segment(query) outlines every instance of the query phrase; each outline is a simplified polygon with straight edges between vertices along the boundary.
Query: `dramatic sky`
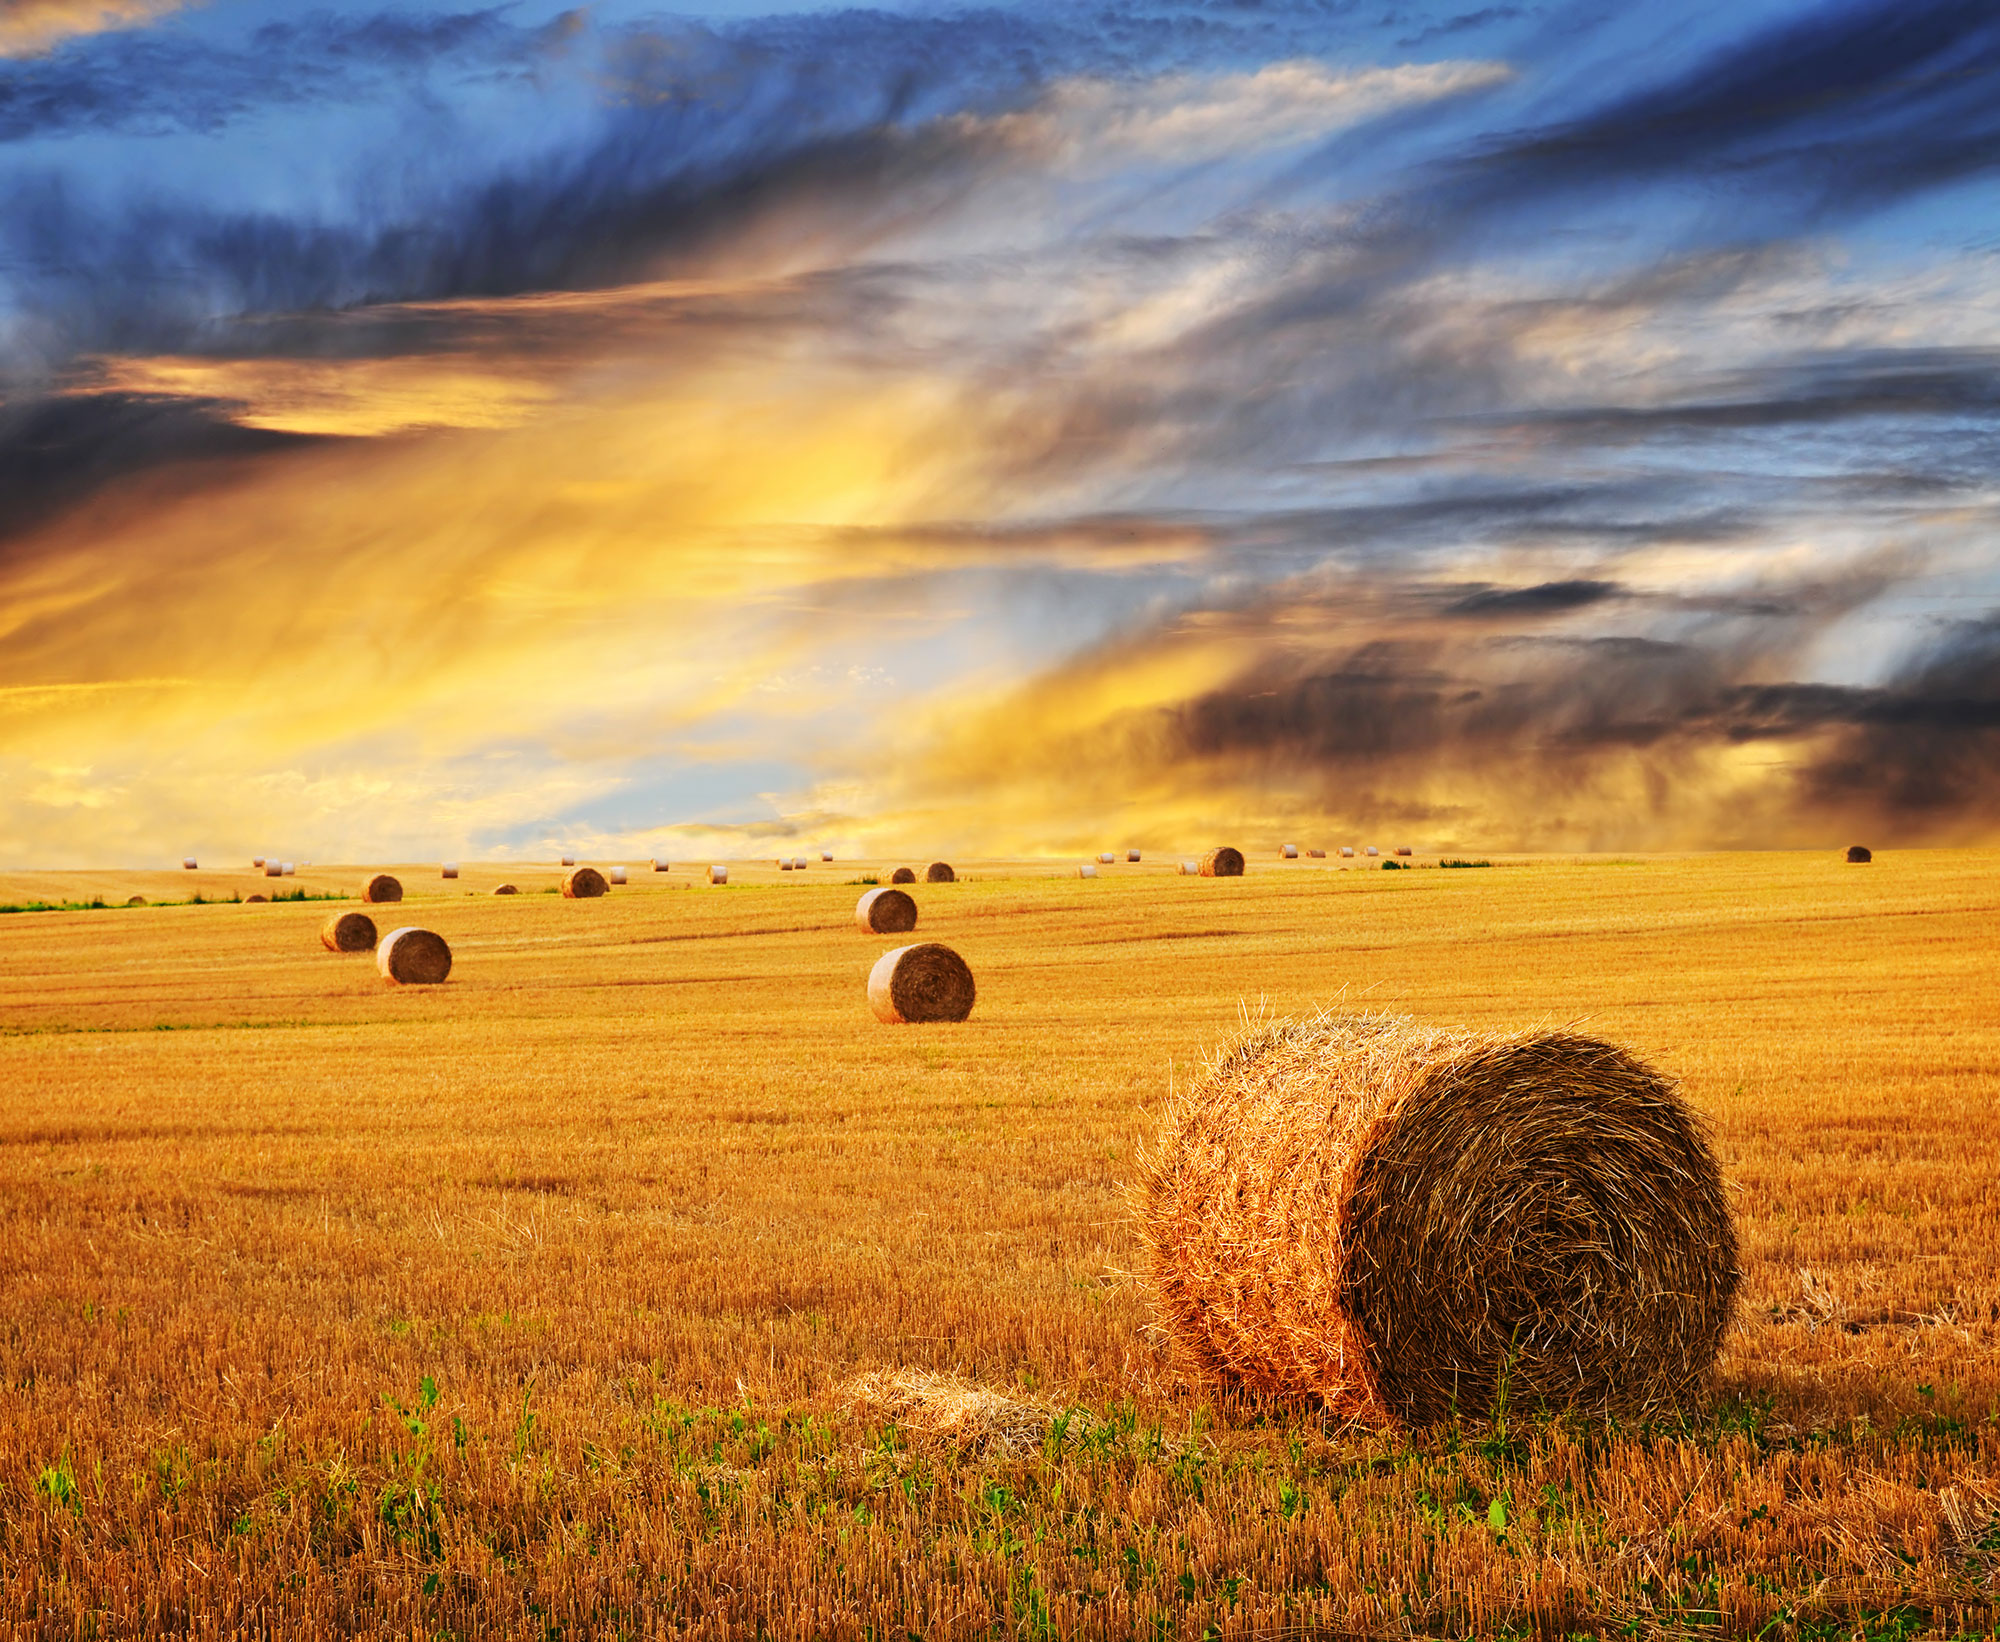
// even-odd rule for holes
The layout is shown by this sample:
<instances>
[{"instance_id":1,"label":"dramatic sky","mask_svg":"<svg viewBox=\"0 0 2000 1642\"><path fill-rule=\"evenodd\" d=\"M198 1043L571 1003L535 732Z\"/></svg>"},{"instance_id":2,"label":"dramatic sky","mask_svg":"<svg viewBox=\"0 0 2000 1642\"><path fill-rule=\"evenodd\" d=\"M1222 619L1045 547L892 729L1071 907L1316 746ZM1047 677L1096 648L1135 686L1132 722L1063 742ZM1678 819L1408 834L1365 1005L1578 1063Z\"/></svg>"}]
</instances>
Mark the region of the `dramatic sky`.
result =
<instances>
[{"instance_id":1,"label":"dramatic sky","mask_svg":"<svg viewBox=\"0 0 2000 1642\"><path fill-rule=\"evenodd\" d=\"M405 0L0 0L0 864L61 866L278 852L323 860L910 850L1005 853L1349 841L1498 849L1947 843L2000 839L2000 12L1987 0L1639 5L1558 0L1044 0L852 10L770 0L672 14L638 4L445 6Z\"/></svg>"}]
</instances>

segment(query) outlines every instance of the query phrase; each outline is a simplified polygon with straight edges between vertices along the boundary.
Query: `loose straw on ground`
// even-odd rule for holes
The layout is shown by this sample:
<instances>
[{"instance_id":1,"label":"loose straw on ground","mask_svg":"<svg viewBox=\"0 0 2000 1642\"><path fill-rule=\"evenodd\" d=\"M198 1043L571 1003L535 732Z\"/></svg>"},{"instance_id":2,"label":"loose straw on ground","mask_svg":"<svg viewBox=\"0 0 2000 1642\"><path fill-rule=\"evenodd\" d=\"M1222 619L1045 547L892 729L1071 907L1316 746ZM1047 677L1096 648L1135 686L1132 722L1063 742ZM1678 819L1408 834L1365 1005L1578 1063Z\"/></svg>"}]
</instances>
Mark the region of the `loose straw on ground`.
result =
<instances>
[{"instance_id":1,"label":"loose straw on ground","mask_svg":"<svg viewBox=\"0 0 2000 1642\"><path fill-rule=\"evenodd\" d=\"M1434 1029L1405 1018L1328 1014L1259 1028L1202 1071L1167 1112L1159 1145L1145 1161L1139 1211L1164 1323L1199 1373L1256 1395L1317 1402L1344 1418L1418 1426L1506 1406L1634 1413L1685 1405L1702 1390L1728 1325L1739 1279L1737 1242L1719 1169L1702 1125L1668 1079L1616 1046L1566 1032L1499 1033Z\"/></svg>"}]
</instances>

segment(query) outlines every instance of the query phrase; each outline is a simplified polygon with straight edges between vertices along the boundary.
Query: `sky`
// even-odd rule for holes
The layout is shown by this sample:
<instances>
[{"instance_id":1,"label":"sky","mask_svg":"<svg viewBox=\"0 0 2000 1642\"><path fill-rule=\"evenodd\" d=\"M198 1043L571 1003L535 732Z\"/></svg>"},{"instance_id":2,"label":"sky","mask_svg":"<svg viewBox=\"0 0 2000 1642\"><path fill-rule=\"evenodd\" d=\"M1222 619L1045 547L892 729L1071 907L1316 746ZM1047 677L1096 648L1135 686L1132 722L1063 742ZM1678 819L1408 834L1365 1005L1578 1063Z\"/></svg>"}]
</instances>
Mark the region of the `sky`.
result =
<instances>
[{"instance_id":1,"label":"sky","mask_svg":"<svg viewBox=\"0 0 2000 1642\"><path fill-rule=\"evenodd\" d=\"M442 6L394 0L0 0L0 864L24 869L284 856L323 861L750 855L1037 854L1375 842L1434 851L1948 845L2000 840L2000 12L1985 3L1468 4L1466 0L1023 0L1003 5Z\"/></svg>"}]
</instances>

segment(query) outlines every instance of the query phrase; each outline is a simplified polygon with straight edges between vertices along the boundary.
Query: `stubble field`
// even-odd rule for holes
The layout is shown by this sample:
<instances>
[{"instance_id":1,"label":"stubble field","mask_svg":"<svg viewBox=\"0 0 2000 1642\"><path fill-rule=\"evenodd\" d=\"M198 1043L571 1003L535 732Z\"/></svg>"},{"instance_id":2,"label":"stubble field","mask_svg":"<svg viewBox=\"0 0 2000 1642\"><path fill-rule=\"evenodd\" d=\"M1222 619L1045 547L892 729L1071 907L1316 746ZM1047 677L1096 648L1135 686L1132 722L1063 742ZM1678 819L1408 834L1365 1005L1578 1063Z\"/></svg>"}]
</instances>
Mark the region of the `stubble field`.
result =
<instances>
[{"instance_id":1,"label":"stubble field","mask_svg":"<svg viewBox=\"0 0 2000 1642\"><path fill-rule=\"evenodd\" d=\"M412 898L376 918L438 929L457 956L445 987L396 989L316 940L331 903L169 905L0 916L0 1625L15 1635L1105 1637L1524 1634L1910 1636L2000 1625L2000 1021L1994 967L2000 852L1891 853L1853 869L1831 854L1503 862L1487 870L1348 871L1264 855L1242 881L1185 880L1151 861L1087 883L1024 863L971 863L969 883L917 887L921 938L952 944L978 974L979 1006L959 1027L882 1027L863 999L869 964L898 940L854 929L854 863L697 888L680 866L589 903L549 895L556 869L467 870L399 869ZM1329 1429L1308 1412L1237 1406L1185 1381L1154 1334L1124 1193L1150 1109L1250 1011L1289 1014L1339 1001L1479 1027L1579 1021L1674 1072L1713 1123L1741 1216L1746 1282L1709 1410L1637 1429L1539 1417L1405 1436ZM261 892L261 877L212 873L0 875L0 903ZM283 888L353 895L363 870L310 868Z\"/></svg>"}]
</instances>

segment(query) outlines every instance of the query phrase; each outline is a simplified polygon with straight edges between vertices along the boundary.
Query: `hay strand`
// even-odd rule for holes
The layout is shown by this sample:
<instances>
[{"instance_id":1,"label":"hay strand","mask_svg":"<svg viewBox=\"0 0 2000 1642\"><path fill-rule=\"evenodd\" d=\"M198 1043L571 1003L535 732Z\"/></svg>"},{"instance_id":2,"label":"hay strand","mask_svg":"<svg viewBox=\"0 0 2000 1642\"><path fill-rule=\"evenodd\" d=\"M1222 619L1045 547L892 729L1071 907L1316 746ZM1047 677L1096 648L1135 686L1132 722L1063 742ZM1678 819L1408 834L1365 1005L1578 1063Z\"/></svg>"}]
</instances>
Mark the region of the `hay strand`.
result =
<instances>
[{"instance_id":1,"label":"hay strand","mask_svg":"<svg viewBox=\"0 0 2000 1642\"><path fill-rule=\"evenodd\" d=\"M1848 847L1844 858L1848 864L1866 864L1872 862L1872 851L1869 847L1857 844Z\"/></svg>"},{"instance_id":2,"label":"hay strand","mask_svg":"<svg viewBox=\"0 0 2000 1642\"><path fill-rule=\"evenodd\" d=\"M1498 1033L1434 1029L1405 1018L1327 1014L1258 1029L1205 1069L1166 1115L1158 1148L1146 1159L1139 1210L1164 1324L1202 1374L1262 1396L1319 1402L1344 1418L1418 1426L1507 1404L1634 1412L1684 1405L1704 1384L1729 1321L1739 1278L1735 1235L1721 1177L1703 1126L1668 1079L1618 1047L1567 1032Z\"/></svg>"},{"instance_id":3,"label":"hay strand","mask_svg":"<svg viewBox=\"0 0 2000 1642\"><path fill-rule=\"evenodd\" d=\"M918 919L918 909L915 900L906 891L891 887L878 887L867 891L859 899L856 909L856 923L865 932L880 934L905 933L915 929Z\"/></svg>"},{"instance_id":4,"label":"hay strand","mask_svg":"<svg viewBox=\"0 0 2000 1642\"><path fill-rule=\"evenodd\" d=\"M927 883L949 883L957 881L955 871L949 863L941 861L934 861L926 868L925 879Z\"/></svg>"},{"instance_id":5,"label":"hay strand","mask_svg":"<svg viewBox=\"0 0 2000 1642\"><path fill-rule=\"evenodd\" d=\"M350 911L333 914L322 924L319 937L327 950L339 953L349 953L372 950L377 944L377 929L372 919L364 913Z\"/></svg>"},{"instance_id":6,"label":"hay strand","mask_svg":"<svg viewBox=\"0 0 2000 1642\"><path fill-rule=\"evenodd\" d=\"M447 977L452 965L452 955L446 942L435 933L406 925L385 936L376 950L378 969L383 978L398 984L411 985L441 984Z\"/></svg>"},{"instance_id":7,"label":"hay strand","mask_svg":"<svg viewBox=\"0 0 2000 1642\"><path fill-rule=\"evenodd\" d=\"M895 885L917 883L917 876L913 868L906 867L899 867L893 871L890 882Z\"/></svg>"},{"instance_id":8,"label":"hay strand","mask_svg":"<svg viewBox=\"0 0 2000 1642\"><path fill-rule=\"evenodd\" d=\"M573 899L598 898L607 894L610 886L605 877L593 867L584 866L575 868L564 876L561 885L563 897Z\"/></svg>"},{"instance_id":9,"label":"hay strand","mask_svg":"<svg viewBox=\"0 0 2000 1642\"><path fill-rule=\"evenodd\" d=\"M975 1003L976 989L970 968L957 953L938 943L925 943L901 947L884 954L874 966L868 981L868 1000L878 1020L893 1024L964 1021Z\"/></svg>"},{"instance_id":10,"label":"hay strand","mask_svg":"<svg viewBox=\"0 0 2000 1642\"><path fill-rule=\"evenodd\" d=\"M1201 859L1200 874L1206 878L1243 876L1244 871L1244 857L1240 851L1231 847L1223 846L1211 850Z\"/></svg>"},{"instance_id":11,"label":"hay strand","mask_svg":"<svg viewBox=\"0 0 2000 1642\"><path fill-rule=\"evenodd\" d=\"M399 880L389 874L376 874L369 879L363 889L361 899L366 904L386 904L399 903L403 897L403 890Z\"/></svg>"}]
</instances>

